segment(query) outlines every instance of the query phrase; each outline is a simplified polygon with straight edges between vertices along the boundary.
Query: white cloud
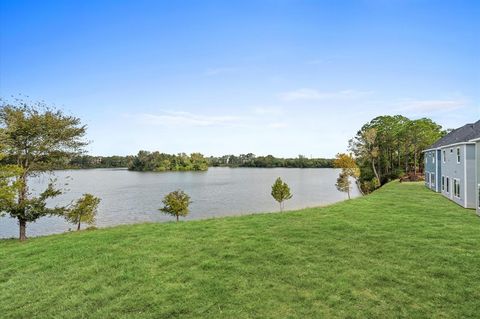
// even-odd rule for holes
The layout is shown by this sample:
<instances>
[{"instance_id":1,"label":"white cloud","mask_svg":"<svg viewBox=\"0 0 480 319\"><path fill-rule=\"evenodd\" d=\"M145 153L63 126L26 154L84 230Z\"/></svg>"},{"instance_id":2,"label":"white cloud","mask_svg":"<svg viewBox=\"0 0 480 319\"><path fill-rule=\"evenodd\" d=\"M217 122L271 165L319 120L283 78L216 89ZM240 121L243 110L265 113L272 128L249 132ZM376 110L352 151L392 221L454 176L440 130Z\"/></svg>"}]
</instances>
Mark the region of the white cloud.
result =
<instances>
[{"instance_id":1,"label":"white cloud","mask_svg":"<svg viewBox=\"0 0 480 319\"><path fill-rule=\"evenodd\" d=\"M464 99L451 99L449 100L406 100L400 103L400 110L418 112L435 112L450 111L461 108L467 105L467 101Z\"/></svg>"},{"instance_id":2,"label":"white cloud","mask_svg":"<svg viewBox=\"0 0 480 319\"><path fill-rule=\"evenodd\" d=\"M311 100L320 100L343 99L355 99L370 95L374 92L370 91L346 90L328 92L322 92L315 89L307 88L302 88L293 91L287 92L280 94L280 98L286 101Z\"/></svg>"},{"instance_id":3,"label":"white cloud","mask_svg":"<svg viewBox=\"0 0 480 319\"><path fill-rule=\"evenodd\" d=\"M232 116L216 116L200 115L187 112L164 112L164 114L156 115L158 114L151 114L143 113L132 116L141 123L147 125L172 126L231 126L239 123L240 117Z\"/></svg>"}]
</instances>

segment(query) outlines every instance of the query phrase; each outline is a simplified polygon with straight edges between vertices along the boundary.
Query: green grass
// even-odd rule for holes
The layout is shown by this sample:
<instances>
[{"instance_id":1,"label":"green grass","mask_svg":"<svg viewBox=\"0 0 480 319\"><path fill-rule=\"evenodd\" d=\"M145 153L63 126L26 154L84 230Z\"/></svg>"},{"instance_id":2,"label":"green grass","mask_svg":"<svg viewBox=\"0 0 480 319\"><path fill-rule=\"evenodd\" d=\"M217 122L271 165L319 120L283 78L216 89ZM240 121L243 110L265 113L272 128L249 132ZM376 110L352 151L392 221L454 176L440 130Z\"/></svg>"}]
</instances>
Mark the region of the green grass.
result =
<instances>
[{"instance_id":1,"label":"green grass","mask_svg":"<svg viewBox=\"0 0 480 319\"><path fill-rule=\"evenodd\" d=\"M471 210L466 210L416 183L393 183L385 186L372 195L326 207L276 214L264 214L181 223L145 224L35 238L23 243L13 240L0 240L0 318L331 318L478 318L480 311L480 218Z\"/></svg>"}]
</instances>

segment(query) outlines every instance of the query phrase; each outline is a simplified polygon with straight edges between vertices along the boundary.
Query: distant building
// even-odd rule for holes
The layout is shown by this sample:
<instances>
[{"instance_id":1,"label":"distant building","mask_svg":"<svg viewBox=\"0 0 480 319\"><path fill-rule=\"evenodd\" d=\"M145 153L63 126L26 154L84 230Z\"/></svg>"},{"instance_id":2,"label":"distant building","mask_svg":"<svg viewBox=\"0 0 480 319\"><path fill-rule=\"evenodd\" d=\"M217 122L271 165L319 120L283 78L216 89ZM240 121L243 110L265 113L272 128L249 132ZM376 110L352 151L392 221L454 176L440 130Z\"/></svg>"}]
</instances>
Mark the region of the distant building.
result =
<instances>
[{"instance_id":1,"label":"distant building","mask_svg":"<svg viewBox=\"0 0 480 319\"><path fill-rule=\"evenodd\" d=\"M425 186L439 193L463 207L475 209L480 213L480 121L471 124L467 124L449 133L440 139L430 147L424 151L425 167Z\"/></svg>"}]
</instances>

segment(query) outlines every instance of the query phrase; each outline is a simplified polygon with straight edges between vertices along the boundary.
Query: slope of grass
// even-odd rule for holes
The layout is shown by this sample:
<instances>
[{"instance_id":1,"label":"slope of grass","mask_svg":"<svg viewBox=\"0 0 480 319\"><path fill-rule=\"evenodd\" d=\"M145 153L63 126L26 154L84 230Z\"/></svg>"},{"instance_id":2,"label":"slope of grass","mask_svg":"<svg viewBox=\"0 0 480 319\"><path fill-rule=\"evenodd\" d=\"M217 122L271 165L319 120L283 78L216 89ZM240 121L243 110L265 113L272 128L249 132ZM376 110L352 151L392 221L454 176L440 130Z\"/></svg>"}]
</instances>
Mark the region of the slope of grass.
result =
<instances>
[{"instance_id":1,"label":"slope of grass","mask_svg":"<svg viewBox=\"0 0 480 319\"><path fill-rule=\"evenodd\" d=\"M23 243L12 240L0 240L0 318L321 318L478 318L480 311L480 220L473 211L464 209L415 183L391 183L369 196L325 207L278 214L264 214L181 223L145 224L35 238Z\"/></svg>"}]
</instances>

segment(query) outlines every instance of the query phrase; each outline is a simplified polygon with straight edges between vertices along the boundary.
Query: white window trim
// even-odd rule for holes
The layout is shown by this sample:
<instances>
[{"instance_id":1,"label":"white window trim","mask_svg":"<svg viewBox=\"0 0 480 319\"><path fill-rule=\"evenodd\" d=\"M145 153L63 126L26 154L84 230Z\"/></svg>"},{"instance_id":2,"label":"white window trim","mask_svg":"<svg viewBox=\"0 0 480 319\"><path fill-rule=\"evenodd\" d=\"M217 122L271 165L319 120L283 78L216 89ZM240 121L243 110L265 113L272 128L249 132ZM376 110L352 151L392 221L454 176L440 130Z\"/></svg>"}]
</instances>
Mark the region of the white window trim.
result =
<instances>
[{"instance_id":1,"label":"white window trim","mask_svg":"<svg viewBox=\"0 0 480 319\"><path fill-rule=\"evenodd\" d=\"M456 152L456 156L457 164L460 164L461 162L461 160L460 147L457 147L456 150L457 150Z\"/></svg>"},{"instance_id":2,"label":"white window trim","mask_svg":"<svg viewBox=\"0 0 480 319\"><path fill-rule=\"evenodd\" d=\"M446 163L446 151L444 150L442 150L442 156L443 158L442 159L443 163Z\"/></svg>"},{"instance_id":3,"label":"white window trim","mask_svg":"<svg viewBox=\"0 0 480 319\"><path fill-rule=\"evenodd\" d=\"M451 185L450 184L450 180L449 176L446 176L446 180L447 178L446 183L448 180L448 187L447 185L445 193L450 194L450 189Z\"/></svg>"},{"instance_id":4,"label":"white window trim","mask_svg":"<svg viewBox=\"0 0 480 319\"><path fill-rule=\"evenodd\" d=\"M445 177L446 176L442 175L441 180L441 188L442 192L445 192Z\"/></svg>"},{"instance_id":5,"label":"white window trim","mask_svg":"<svg viewBox=\"0 0 480 319\"><path fill-rule=\"evenodd\" d=\"M456 198L461 199L460 195L460 191L457 197L456 193L455 195L456 191L455 187L454 188L453 196ZM460 185L460 179L456 178L452 179L457 182L456 184ZM455 184L454 182L454 187L455 185Z\"/></svg>"},{"instance_id":6,"label":"white window trim","mask_svg":"<svg viewBox=\"0 0 480 319\"><path fill-rule=\"evenodd\" d=\"M480 209L480 182L477 186L477 197L478 195L477 200L477 208L476 208L477 210Z\"/></svg>"}]
</instances>

